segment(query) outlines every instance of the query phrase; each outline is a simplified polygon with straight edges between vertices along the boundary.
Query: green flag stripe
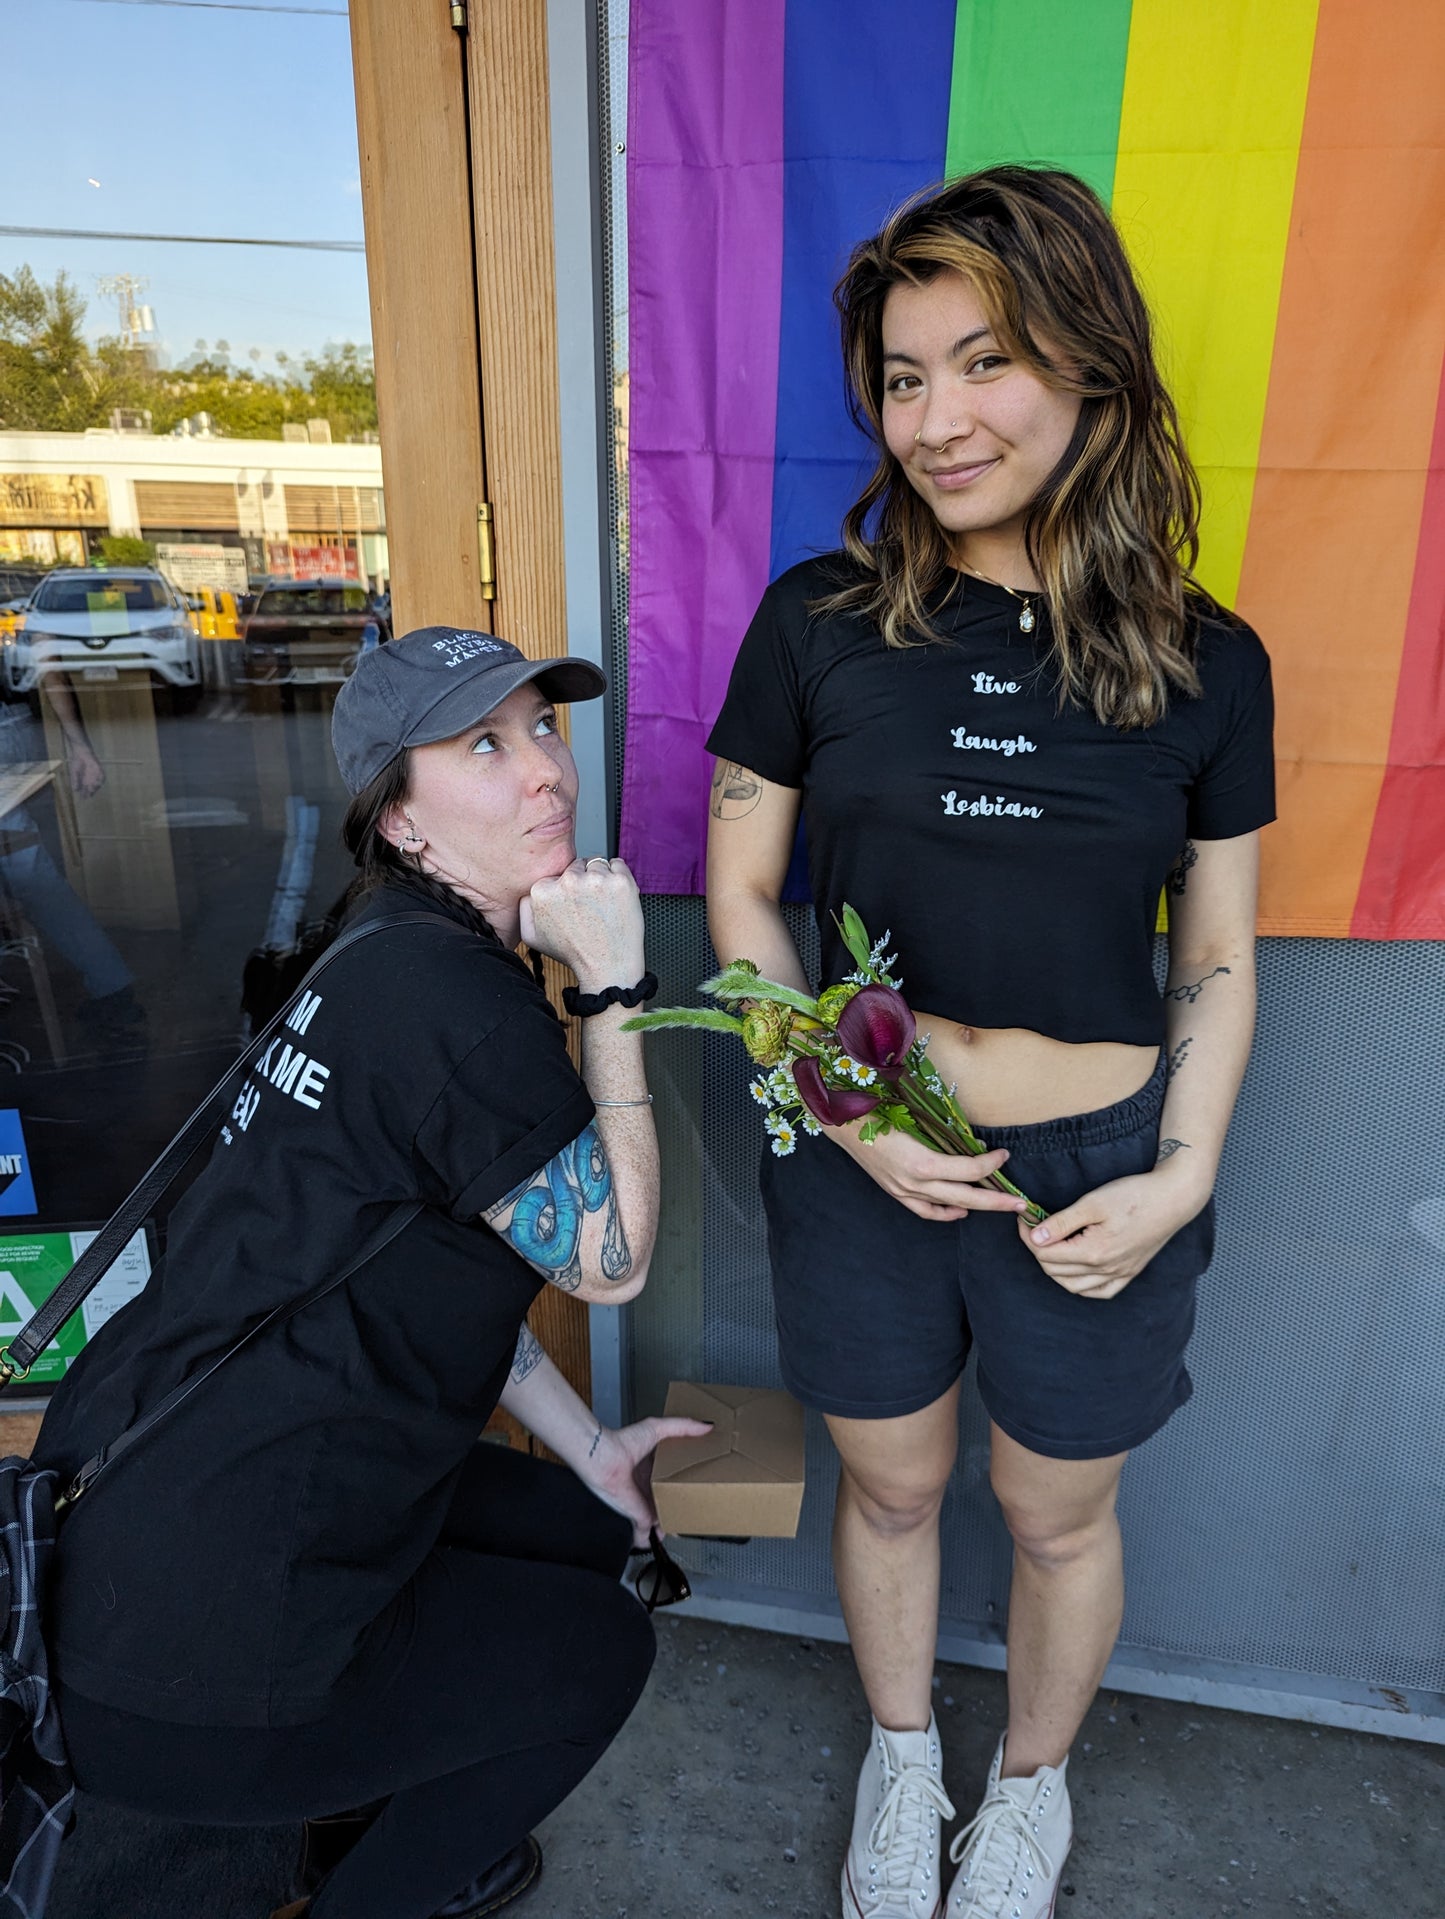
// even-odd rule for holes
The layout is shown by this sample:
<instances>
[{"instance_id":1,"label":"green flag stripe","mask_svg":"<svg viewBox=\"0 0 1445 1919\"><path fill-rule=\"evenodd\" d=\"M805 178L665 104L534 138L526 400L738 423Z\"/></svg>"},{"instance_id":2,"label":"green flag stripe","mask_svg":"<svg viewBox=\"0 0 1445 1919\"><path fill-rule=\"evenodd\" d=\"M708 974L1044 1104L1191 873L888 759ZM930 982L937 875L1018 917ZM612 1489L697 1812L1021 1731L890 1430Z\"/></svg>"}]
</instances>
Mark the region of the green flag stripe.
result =
<instances>
[{"instance_id":1,"label":"green flag stripe","mask_svg":"<svg viewBox=\"0 0 1445 1919\"><path fill-rule=\"evenodd\" d=\"M980 0L957 0L950 112L945 166L948 178L1001 161L1045 162L1079 173L1108 202L1112 193L1132 0Z\"/></svg>"}]
</instances>

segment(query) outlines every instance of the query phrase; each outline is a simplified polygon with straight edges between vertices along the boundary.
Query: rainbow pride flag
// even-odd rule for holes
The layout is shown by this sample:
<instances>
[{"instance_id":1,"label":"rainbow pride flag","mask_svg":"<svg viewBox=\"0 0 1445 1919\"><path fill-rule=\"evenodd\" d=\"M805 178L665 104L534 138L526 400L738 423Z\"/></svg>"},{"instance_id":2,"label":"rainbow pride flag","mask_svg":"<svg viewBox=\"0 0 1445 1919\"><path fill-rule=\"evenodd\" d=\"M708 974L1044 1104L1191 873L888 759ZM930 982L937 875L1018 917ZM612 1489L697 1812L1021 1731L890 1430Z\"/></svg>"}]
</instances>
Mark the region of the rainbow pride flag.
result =
<instances>
[{"instance_id":1,"label":"rainbow pride flag","mask_svg":"<svg viewBox=\"0 0 1445 1919\"><path fill-rule=\"evenodd\" d=\"M629 59L630 657L622 847L646 892L700 891L709 771L703 743L746 624L768 579L809 552L829 549L871 458L846 415L831 289L852 245L915 188L998 160L1043 161L1080 172L1109 201L1153 305L1167 370L1205 487L1203 581L1257 627L1275 659L1281 821L1266 834L1261 930L1271 934L1445 939L1445 4L1428 0L890 0L632 0Z\"/></svg>"}]
</instances>

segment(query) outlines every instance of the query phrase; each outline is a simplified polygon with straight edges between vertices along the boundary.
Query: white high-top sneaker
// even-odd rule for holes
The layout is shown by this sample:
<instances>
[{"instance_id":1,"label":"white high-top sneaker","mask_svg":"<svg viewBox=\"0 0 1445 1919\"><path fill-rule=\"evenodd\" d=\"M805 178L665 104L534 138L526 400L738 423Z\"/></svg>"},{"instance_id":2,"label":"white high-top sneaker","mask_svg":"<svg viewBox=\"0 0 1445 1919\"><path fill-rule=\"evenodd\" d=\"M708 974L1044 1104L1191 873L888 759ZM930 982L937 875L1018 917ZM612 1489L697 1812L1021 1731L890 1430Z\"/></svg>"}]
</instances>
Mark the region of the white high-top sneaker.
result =
<instances>
[{"instance_id":1,"label":"white high-top sneaker","mask_svg":"<svg viewBox=\"0 0 1445 1919\"><path fill-rule=\"evenodd\" d=\"M852 1839L845 1862L841 1886L843 1919L935 1919L940 1912L940 1820L954 1817L954 1809L942 1785L941 1751L936 1723L932 1717L927 1732L898 1733L886 1731L875 1722L858 1783Z\"/></svg>"},{"instance_id":2,"label":"white high-top sneaker","mask_svg":"<svg viewBox=\"0 0 1445 1919\"><path fill-rule=\"evenodd\" d=\"M1042 1767L1027 1779L1000 1778L1005 1744L1001 1738L991 1767L984 1799L974 1819L956 1836L950 1848L950 1862L959 1866L944 1908L944 1919L1053 1919L1063 1865L1072 1842L1072 1817L1066 1781L1067 1757L1058 1768Z\"/></svg>"}]
</instances>

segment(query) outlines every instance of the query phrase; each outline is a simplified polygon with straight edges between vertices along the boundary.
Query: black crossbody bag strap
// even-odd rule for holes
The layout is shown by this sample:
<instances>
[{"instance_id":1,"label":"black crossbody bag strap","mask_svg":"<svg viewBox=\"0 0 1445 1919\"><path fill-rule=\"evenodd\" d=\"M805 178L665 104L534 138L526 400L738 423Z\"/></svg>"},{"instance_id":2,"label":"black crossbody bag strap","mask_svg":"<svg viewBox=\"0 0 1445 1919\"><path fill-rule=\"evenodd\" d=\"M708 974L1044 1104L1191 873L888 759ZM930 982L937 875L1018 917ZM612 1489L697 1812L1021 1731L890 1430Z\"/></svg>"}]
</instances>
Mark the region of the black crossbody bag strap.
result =
<instances>
[{"instance_id":1,"label":"black crossbody bag strap","mask_svg":"<svg viewBox=\"0 0 1445 1919\"><path fill-rule=\"evenodd\" d=\"M230 1066L97 1235L56 1290L0 1353L0 1392L15 1379L23 1379L38 1356L104 1276L146 1218L154 1204L199 1146L236 1077L257 1058L306 991L342 952L366 937L401 926L426 924L471 937L464 926L437 913L417 910L389 914L347 930L318 958L292 996Z\"/></svg>"},{"instance_id":2,"label":"black crossbody bag strap","mask_svg":"<svg viewBox=\"0 0 1445 1919\"><path fill-rule=\"evenodd\" d=\"M234 1357L269 1330L280 1325L334 1291L389 1244L422 1210L422 1202L408 1202L396 1208L339 1274L327 1278L297 1300L274 1308L228 1349L174 1389L147 1414L94 1455L80 1468L74 1479L54 1503L57 1516L81 1497L107 1466L114 1463Z\"/></svg>"}]
</instances>

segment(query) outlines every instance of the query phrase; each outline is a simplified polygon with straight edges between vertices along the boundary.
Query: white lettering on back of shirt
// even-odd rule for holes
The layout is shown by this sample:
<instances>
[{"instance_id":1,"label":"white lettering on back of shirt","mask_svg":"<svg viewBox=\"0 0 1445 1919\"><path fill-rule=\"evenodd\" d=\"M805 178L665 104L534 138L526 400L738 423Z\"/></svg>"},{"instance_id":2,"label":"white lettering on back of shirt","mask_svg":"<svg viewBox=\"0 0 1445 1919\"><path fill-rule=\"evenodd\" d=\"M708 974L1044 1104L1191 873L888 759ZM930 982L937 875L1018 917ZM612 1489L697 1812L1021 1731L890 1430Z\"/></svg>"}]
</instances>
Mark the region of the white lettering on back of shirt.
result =
<instances>
[{"instance_id":1,"label":"white lettering on back of shirt","mask_svg":"<svg viewBox=\"0 0 1445 1919\"><path fill-rule=\"evenodd\" d=\"M307 1059L305 1052L300 1050L293 1051L289 1043L283 1043L280 1057L271 1065L271 1055L275 1048L269 1049L262 1069L271 1083L284 1093L291 1093Z\"/></svg>"},{"instance_id":2,"label":"white lettering on back of shirt","mask_svg":"<svg viewBox=\"0 0 1445 1919\"><path fill-rule=\"evenodd\" d=\"M320 1108L320 1098L312 1096L323 1091L330 1076L330 1069L320 1065L314 1060L307 1060L303 1074L294 1089L294 1099L314 1110Z\"/></svg>"},{"instance_id":3,"label":"white lettering on back of shirt","mask_svg":"<svg viewBox=\"0 0 1445 1919\"><path fill-rule=\"evenodd\" d=\"M300 1035L305 1034L316 1012L322 1003L321 996L307 990L303 993L296 1006L285 1021L286 1026Z\"/></svg>"},{"instance_id":4,"label":"white lettering on back of shirt","mask_svg":"<svg viewBox=\"0 0 1445 1919\"><path fill-rule=\"evenodd\" d=\"M273 1040L257 1064L255 1071L263 1079L309 1108L316 1110L321 1105L319 1095L323 1093L331 1076L331 1069L308 1057L305 1052L278 1039ZM249 1124L249 1116L242 1124Z\"/></svg>"}]
</instances>

